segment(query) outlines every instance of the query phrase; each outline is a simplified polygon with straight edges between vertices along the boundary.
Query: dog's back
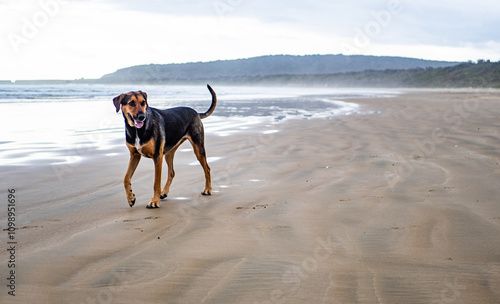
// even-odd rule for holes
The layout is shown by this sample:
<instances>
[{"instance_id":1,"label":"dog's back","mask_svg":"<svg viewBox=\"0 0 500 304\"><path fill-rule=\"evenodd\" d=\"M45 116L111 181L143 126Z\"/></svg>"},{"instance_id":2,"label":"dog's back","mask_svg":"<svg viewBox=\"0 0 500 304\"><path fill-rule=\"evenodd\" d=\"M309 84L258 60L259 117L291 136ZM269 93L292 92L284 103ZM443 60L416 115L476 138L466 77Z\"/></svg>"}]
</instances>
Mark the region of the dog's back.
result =
<instances>
[{"instance_id":1,"label":"dog's back","mask_svg":"<svg viewBox=\"0 0 500 304\"><path fill-rule=\"evenodd\" d=\"M176 107L163 110L161 110L154 108L150 108L154 115L160 118L158 122L158 127L163 129L162 135L165 140L165 151L169 150L176 145L184 136L191 136L191 130L193 126L197 126L199 131L203 132L203 126L198 112L191 108L187 107Z\"/></svg>"}]
</instances>

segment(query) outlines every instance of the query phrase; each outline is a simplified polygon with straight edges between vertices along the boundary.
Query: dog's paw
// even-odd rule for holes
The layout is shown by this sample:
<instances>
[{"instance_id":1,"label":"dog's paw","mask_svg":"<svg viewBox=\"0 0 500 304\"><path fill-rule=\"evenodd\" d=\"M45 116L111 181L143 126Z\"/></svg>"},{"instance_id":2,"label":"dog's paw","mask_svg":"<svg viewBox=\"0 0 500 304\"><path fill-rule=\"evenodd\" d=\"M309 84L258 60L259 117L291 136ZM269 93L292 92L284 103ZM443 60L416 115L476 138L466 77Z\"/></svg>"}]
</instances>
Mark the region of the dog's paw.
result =
<instances>
[{"instance_id":1,"label":"dog's paw","mask_svg":"<svg viewBox=\"0 0 500 304\"><path fill-rule=\"evenodd\" d=\"M159 204L161 203L152 201L151 202L147 204L146 208L150 209L159 208Z\"/></svg>"},{"instance_id":2,"label":"dog's paw","mask_svg":"<svg viewBox=\"0 0 500 304\"><path fill-rule=\"evenodd\" d=\"M211 191L209 190L204 190L201 194L206 196L211 195Z\"/></svg>"},{"instance_id":3,"label":"dog's paw","mask_svg":"<svg viewBox=\"0 0 500 304\"><path fill-rule=\"evenodd\" d=\"M128 200L129 206L132 207L135 205L136 201L136 199L135 194L132 193L133 196L130 198L129 196Z\"/></svg>"},{"instance_id":4,"label":"dog's paw","mask_svg":"<svg viewBox=\"0 0 500 304\"><path fill-rule=\"evenodd\" d=\"M161 194L160 197L161 201L162 200L167 198L167 194Z\"/></svg>"}]
</instances>

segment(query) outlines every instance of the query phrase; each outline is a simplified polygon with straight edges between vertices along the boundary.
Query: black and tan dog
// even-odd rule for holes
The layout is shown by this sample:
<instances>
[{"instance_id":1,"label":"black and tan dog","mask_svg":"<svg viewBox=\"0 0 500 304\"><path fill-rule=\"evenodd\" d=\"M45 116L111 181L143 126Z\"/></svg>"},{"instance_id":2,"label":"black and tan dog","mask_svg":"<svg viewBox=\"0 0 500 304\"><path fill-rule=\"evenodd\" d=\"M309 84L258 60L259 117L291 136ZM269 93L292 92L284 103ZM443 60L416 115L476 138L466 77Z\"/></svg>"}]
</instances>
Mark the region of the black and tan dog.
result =
<instances>
[{"instance_id":1,"label":"black and tan dog","mask_svg":"<svg viewBox=\"0 0 500 304\"><path fill-rule=\"evenodd\" d=\"M203 168L205 175L205 186L202 195L211 195L211 181L210 168L207 163L204 142L204 128L201 120L211 115L215 109L217 101L216 94L208 84L207 86L212 96L212 103L207 112L201 114L189 107L179 107L161 110L149 107L146 93L141 91L131 92L117 96L113 100L117 113L121 108L125 121L127 146L130 152L130 159L124 181L124 186L130 208L137 202L131 186L131 179L142 156L152 158L155 166L154 193L152 200L148 203L147 208L159 208L160 200L166 198L171 184L175 174L173 166L174 155L177 149L185 140L190 140L197 158ZM161 185L162 161L164 155L168 168L168 178L163 190L160 189Z\"/></svg>"}]
</instances>

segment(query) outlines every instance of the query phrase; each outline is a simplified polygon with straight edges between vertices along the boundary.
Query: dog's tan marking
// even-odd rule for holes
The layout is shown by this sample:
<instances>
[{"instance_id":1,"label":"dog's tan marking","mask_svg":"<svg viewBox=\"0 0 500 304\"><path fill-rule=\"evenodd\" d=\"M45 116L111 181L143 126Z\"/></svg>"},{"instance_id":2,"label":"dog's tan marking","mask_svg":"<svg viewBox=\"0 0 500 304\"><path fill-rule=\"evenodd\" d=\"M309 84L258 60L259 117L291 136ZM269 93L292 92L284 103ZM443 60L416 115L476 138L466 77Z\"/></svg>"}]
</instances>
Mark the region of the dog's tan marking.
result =
<instances>
[{"instance_id":1,"label":"dog's tan marking","mask_svg":"<svg viewBox=\"0 0 500 304\"><path fill-rule=\"evenodd\" d=\"M124 178L124 185L126 192L128 202L131 207L135 204L136 200L135 195L132 190L131 183L131 179L138 165L141 158L141 156L134 147L128 144L126 145L128 146L130 153L130 159L125 177Z\"/></svg>"},{"instance_id":2,"label":"dog's tan marking","mask_svg":"<svg viewBox=\"0 0 500 304\"><path fill-rule=\"evenodd\" d=\"M161 155L154 159L153 159L155 167L154 188L154 194L152 200L148 203L147 208L159 208L160 204L161 188L161 179L162 163L163 154L159 154Z\"/></svg>"},{"instance_id":3,"label":"dog's tan marking","mask_svg":"<svg viewBox=\"0 0 500 304\"><path fill-rule=\"evenodd\" d=\"M183 137L177 144L177 145L170 149L165 155L165 161L167 164L168 170L168 174L166 183L161 193L161 199L163 199L167 197L169 192L170 187L174 177L175 177L175 172L173 164L174 157L177 150L179 146L183 143L184 143L187 138L188 137Z\"/></svg>"},{"instance_id":4,"label":"dog's tan marking","mask_svg":"<svg viewBox=\"0 0 500 304\"><path fill-rule=\"evenodd\" d=\"M148 105L146 100L144 96L147 96L145 92L139 91L137 92L128 92L130 93L120 95L120 97L117 102L126 101L126 104L121 106L122 111L125 115L127 122L131 127L135 126L133 119L137 117L139 113L145 113Z\"/></svg>"},{"instance_id":5,"label":"dog's tan marking","mask_svg":"<svg viewBox=\"0 0 500 304\"><path fill-rule=\"evenodd\" d=\"M140 154L149 158L154 158L155 148L155 140L156 139L152 138L145 144L140 145L136 141L136 145L134 146ZM162 156L163 154L161 150L159 156Z\"/></svg>"},{"instance_id":6,"label":"dog's tan marking","mask_svg":"<svg viewBox=\"0 0 500 304\"><path fill-rule=\"evenodd\" d=\"M204 195L211 195L212 191L211 184L211 176L210 172L211 170L207 162L205 152L200 151L199 147L192 142L191 138L189 138L190 141L193 147L194 152L204 171L205 177L205 187L203 192L201 193Z\"/></svg>"}]
</instances>

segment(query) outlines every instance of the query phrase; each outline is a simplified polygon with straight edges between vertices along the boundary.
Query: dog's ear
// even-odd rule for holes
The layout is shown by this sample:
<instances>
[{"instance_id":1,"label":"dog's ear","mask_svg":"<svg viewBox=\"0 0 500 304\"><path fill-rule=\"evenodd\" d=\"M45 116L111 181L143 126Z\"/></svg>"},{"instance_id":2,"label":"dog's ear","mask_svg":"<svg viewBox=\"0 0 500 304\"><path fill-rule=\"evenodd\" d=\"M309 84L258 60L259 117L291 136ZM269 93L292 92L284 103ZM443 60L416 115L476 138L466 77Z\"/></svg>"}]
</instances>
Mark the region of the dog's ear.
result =
<instances>
[{"instance_id":1,"label":"dog's ear","mask_svg":"<svg viewBox=\"0 0 500 304\"><path fill-rule=\"evenodd\" d=\"M141 93L146 101L147 103L147 96L146 92L139 91L139 93Z\"/></svg>"},{"instance_id":2,"label":"dog's ear","mask_svg":"<svg viewBox=\"0 0 500 304\"><path fill-rule=\"evenodd\" d=\"M125 94L122 94L118 96L113 99L113 102L115 106L116 110L117 114L118 113L120 109L120 105L122 101L125 96Z\"/></svg>"}]
</instances>

